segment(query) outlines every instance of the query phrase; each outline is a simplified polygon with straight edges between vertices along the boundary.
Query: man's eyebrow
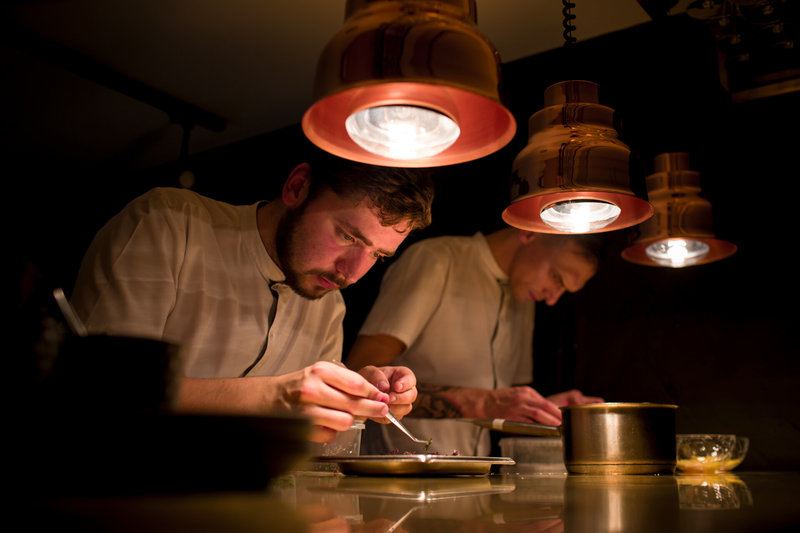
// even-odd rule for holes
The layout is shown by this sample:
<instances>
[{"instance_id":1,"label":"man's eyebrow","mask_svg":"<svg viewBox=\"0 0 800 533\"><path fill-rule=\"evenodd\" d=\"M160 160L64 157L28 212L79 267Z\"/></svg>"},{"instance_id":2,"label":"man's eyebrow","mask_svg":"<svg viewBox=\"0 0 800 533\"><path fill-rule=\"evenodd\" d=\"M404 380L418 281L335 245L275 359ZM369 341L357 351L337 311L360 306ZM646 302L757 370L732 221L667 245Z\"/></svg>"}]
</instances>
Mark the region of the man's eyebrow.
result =
<instances>
[{"instance_id":1,"label":"man's eyebrow","mask_svg":"<svg viewBox=\"0 0 800 533\"><path fill-rule=\"evenodd\" d=\"M359 229L346 222L340 223L349 234L365 244L367 246L373 246L372 241L365 236ZM386 257L392 257L394 254L394 252L386 250L381 249L377 249L377 252Z\"/></svg>"}]
</instances>

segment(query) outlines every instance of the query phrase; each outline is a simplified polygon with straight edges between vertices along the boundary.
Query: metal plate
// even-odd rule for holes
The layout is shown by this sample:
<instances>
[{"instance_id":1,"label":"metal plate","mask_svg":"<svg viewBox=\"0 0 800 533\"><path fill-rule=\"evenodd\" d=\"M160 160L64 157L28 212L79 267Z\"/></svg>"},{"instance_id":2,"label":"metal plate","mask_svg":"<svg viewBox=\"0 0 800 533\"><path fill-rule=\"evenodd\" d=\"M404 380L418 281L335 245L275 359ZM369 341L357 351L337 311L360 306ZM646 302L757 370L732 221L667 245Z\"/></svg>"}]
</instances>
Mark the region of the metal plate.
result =
<instances>
[{"instance_id":1,"label":"metal plate","mask_svg":"<svg viewBox=\"0 0 800 533\"><path fill-rule=\"evenodd\" d=\"M456 456L431 454L394 454L390 455L334 456L315 457L311 460L317 462L337 463L343 474L354 475L414 475L418 476L439 475L483 475L489 473L492 465L512 465L516 463L512 458L504 457Z\"/></svg>"}]
</instances>

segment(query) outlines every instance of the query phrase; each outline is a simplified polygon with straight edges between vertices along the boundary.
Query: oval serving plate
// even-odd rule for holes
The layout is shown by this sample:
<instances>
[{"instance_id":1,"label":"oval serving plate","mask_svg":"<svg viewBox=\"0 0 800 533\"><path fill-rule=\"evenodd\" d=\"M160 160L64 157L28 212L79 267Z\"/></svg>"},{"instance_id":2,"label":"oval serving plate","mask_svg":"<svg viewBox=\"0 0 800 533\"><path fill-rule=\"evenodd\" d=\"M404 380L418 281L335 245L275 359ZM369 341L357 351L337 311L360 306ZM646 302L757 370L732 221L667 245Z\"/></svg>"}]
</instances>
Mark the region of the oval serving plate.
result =
<instances>
[{"instance_id":1,"label":"oval serving plate","mask_svg":"<svg viewBox=\"0 0 800 533\"><path fill-rule=\"evenodd\" d=\"M342 473L348 475L414 475L418 476L435 475L484 475L490 472L492 465L515 465L515 460L506 457L457 456L430 454L393 454L389 455L333 456L314 457L312 461L338 464Z\"/></svg>"}]
</instances>

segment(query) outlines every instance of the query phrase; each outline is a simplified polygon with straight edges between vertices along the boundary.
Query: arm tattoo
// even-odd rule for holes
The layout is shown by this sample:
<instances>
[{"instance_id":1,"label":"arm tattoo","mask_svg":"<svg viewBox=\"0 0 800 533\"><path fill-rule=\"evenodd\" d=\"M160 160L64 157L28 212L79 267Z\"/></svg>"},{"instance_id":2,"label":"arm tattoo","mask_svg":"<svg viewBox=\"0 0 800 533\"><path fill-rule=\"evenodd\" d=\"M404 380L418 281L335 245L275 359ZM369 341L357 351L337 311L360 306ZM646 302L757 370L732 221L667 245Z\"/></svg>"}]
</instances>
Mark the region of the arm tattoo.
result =
<instances>
[{"instance_id":1,"label":"arm tattoo","mask_svg":"<svg viewBox=\"0 0 800 533\"><path fill-rule=\"evenodd\" d=\"M436 419L445 418L460 418L463 416L459 407L444 395L447 392L456 388L455 387L435 385L423 385L417 384L418 394L417 400L414 403L412 411L408 416L423 418L432 418Z\"/></svg>"}]
</instances>

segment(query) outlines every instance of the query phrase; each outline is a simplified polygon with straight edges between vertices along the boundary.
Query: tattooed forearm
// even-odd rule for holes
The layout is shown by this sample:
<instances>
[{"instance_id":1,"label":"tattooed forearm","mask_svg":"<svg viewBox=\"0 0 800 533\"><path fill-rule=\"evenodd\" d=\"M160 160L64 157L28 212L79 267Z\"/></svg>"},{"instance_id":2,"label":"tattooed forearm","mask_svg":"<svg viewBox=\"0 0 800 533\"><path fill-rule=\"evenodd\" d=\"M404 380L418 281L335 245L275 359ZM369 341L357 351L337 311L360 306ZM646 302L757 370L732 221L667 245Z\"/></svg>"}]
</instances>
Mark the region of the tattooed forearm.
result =
<instances>
[{"instance_id":1,"label":"tattooed forearm","mask_svg":"<svg viewBox=\"0 0 800 533\"><path fill-rule=\"evenodd\" d=\"M417 384L418 395L411 412L408 416L423 418L459 418L463 416L460 408L451 399L447 397L447 392L455 389L455 387L435 385L427 385Z\"/></svg>"}]
</instances>

